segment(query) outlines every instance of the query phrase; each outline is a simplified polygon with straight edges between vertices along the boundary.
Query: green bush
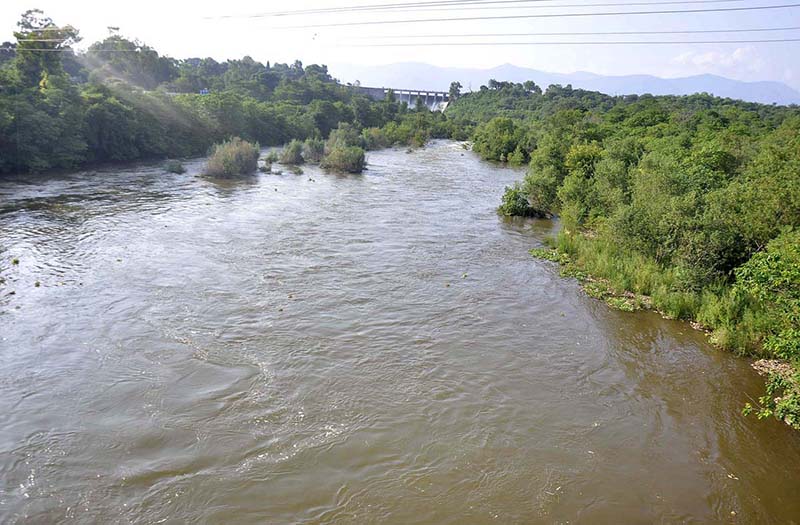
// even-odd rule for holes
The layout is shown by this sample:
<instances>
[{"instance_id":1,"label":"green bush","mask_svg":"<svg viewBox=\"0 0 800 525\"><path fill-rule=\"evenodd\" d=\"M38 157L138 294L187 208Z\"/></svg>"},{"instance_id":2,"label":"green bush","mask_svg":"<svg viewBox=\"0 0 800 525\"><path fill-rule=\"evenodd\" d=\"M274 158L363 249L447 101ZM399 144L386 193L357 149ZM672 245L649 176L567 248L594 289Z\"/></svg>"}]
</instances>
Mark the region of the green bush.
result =
<instances>
[{"instance_id":1,"label":"green bush","mask_svg":"<svg viewBox=\"0 0 800 525\"><path fill-rule=\"evenodd\" d=\"M326 143L326 151L330 151L337 148L350 147L354 146L363 147L363 139L357 128L353 125L345 122L340 122L337 128L331 131L331 132Z\"/></svg>"},{"instance_id":2,"label":"green bush","mask_svg":"<svg viewBox=\"0 0 800 525\"><path fill-rule=\"evenodd\" d=\"M391 145L391 141L387 134L382 129L373 127L374 128L365 128L362 132L362 137L364 145L367 150L375 150L385 148Z\"/></svg>"},{"instance_id":3,"label":"green bush","mask_svg":"<svg viewBox=\"0 0 800 525\"><path fill-rule=\"evenodd\" d=\"M307 138L303 144L302 155L305 162L316 164L320 163L324 154L324 143L321 139L311 138Z\"/></svg>"},{"instance_id":4,"label":"green bush","mask_svg":"<svg viewBox=\"0 0 800 525\"><path fill-rule=\"evenodd\" d=\"M507 216L540 217L544 217L545 215L531 206L519 183L515 183L514 187L506 187L505 192L502 198L502 202L498 209L501 214Z\"/></svg>"},{"instance_id":5,"label":"green bush","mask_svg":"<svg viewBox=\"0 0 800 525\"><path fill-rule=\"evenodd\" d=\"M366 164L365 159L365 153L363 149L357 146L338 146L328 152L323 159L321 164L324 168L336 171L351 173L361 173L364 169Z\"/></svg>"},{"instance_id":6,"label":"green bush","mask_svg":"<svg viewBox=\"0 0 800 525\"><path fill-rule=\"evenodd\" d=\"M295 139L290 142L281 152L279 160L282 164L293 165L303 164L303 155L304 143Z\"/></svg>"},{"instance_id":7,"label":"green bush","mask_svg":"<svg viewBox=\"0 0 800 525\"><path fill-rule=\"evenodd\" d=\"M176 160L168 160L164 165L164 169L168 172L176 174L182 174L186 172L186 169L180 161Z\"/></svg>"},{"instance_id":8,"label":"green bush","mask_svg":"<svg viewBox=\"0 0 800 525\"><path fill-rule=\"evenodd\" d=\"M259 150L258 144L253 144L238 137L235 137L220 144L214 145L204 171L205 175L216 177L231 177L248 174L255 172L258 166Z\"/></svg>"},{"instance_id":9,"label":"green bush","mask_svg":"<svg viewBox=\"0 0 800 525\"><path fill-rule=\"evenodd\" d=\"M800 231L790 229L768 243L766 250L757 253L746 263L736 270L736 283L734 287L734 293L747 297L756 303L759 312L763 318L766 330L763 348L772 356L784 359L800 361L800 282Z\"/></svg>"},{"instance_id":10,"label":"green bush","mask_svg":"<svg viewBox=\"0 0 800 525\"><path fill-rule=\"evenodd\" d=\"M475 128L473 135L473 150L484 159L505 162L512 162L518 165L525 164L529 158L526 148L526 130L521 126L520 122L506 117L497 117Z\"/></svg>"}]
</instances>

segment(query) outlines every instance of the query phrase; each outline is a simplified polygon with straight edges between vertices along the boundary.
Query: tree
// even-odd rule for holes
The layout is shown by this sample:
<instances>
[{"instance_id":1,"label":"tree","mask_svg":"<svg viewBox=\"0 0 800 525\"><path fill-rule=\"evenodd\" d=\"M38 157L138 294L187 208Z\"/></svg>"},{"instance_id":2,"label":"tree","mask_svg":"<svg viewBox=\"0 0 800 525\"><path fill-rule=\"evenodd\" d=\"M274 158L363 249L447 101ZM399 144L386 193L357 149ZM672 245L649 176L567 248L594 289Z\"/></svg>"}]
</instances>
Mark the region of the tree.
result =
<instances>
[{"instance_id":1,"label":"tree","mask_svg":"<svg viewBox=\"0 0 800 525\"><path fill-rule=\"evenodd\" d=\"M449 89L449 101L453 101L460 97L462 85L459 81L451 82Z\"/></svg>"},{"instance_id":2,"label":"tree","mask_svg":"<svg viewBox=\"0 0 800 525\"><path fill-rule=\"evenodd\" d=\"M534 81L530 80L523 82L523 86L526 91L536 93L534 94L540 95L542 94L542 90Z\"/></svg>"},{"instance_id":3,"label":"tree","mask_svg":"<svg viewBox=\"0 0 800 525\"><path fill-rule=\"evenodd\" d=\"M129 40L117 35L113 34L104 40L91 45L86 56L87 60L92 66L93 70L90 77L94 82L107 82L111 80L120 80L148 90L154 89L159 85L177 78L179 74L178 65L171 59L160 56L154 49L140 42Z\"/></svg>"},{"instance_id":4,"label":"tree","mask_svg":"<svg viewBox=\"0 0 800 525\"><path fill-rule=\"evenodd\" d=\"M19 31L13 33L17 39L15 64L24 85L28 87L39 85L43 74L51 76L63 74L60 52L70 48L70 46L80 41L79 31L70 25L58 26L40 10L33 9L25 12L18 23Z\"/></svg>"}]
</instances>

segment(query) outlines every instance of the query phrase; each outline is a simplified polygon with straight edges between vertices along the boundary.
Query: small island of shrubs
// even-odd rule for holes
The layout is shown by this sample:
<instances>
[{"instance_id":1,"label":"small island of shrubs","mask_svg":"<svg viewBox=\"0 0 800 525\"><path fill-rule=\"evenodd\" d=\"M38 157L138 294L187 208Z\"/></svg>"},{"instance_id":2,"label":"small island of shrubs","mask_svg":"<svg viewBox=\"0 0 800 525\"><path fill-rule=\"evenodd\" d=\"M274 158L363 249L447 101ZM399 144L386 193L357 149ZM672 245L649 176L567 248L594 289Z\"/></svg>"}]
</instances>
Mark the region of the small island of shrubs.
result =
<instances>
[{"instance_id":1,"label":"small island of shrubs","mask_svg":"<svg viewBox=\"0 0 800 525\"><path fill-rule=\"evenodd\" d=\"M298 165L304 162L303 152L304 146L303 142L295 139L290 142L283 150L280 155L279 160L280 163L288 165Z\"/></svg>"},{"instance_id":2,"label":"small island of shrubs","mask_svg":"<svg viewBox=\"0 0 800 525\"><path fill-rule=\"evenodd\" d=\"M259 145L248 142L238 137L234 137L229 140L213 146L204 171L204 175L223 178L251 174L257 170L259 154Z\"/></svg>"},{"instance_id":3,"label":"small island of shrubs","mask_svg":"<svg viewBox=\"0 0 800 525\"><path fill-rule=\"evenodd\" d=\"M364 169L366 164L365 159L365 152L361 147L355 146L340 146L329 151L322 160L321 166L326 169L348 173L361 173Z\"/></svg>"},{"instance_id":4,"label":"small island of shrubs","mask_svg":"<svg viewBox=\"0 0 800 525\"><path fill-rule=\"evenodd\" d=\"M303 173L297 166L304 163L317 164L328 170L346 173L361 173L366 167L365 148L368 144L364 136L353 126L344 122L331 132L326 142L318 138L309 138L304 141L294 140L288 143L277 157L280 163L285 165L294 166L293 173Z\"/></svg>"}]
</instances>

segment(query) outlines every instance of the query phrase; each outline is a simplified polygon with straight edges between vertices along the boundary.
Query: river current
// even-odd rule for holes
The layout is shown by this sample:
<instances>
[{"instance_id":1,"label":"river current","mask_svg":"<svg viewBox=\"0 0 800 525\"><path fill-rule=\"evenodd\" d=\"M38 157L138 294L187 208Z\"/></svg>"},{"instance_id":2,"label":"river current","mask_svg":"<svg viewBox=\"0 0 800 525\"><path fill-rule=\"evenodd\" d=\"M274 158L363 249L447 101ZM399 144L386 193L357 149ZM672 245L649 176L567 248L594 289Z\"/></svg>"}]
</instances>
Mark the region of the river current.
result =
<instances>
[{"instance_id":1,"label":"river current","mask_svg":"<svg viewBox=\"0 0 800 525\"><path fill-rule=\"evenodd\" d=\"M434 142L420 151L388 150L368 153L369 169L363 175L340 176L304 166L304 174L263 174L227 183L198 177L203 160L189 161L184 175L165 174L159 165L140 165L0 181L0 480L0 523L729 523L800 523L800 436L780 422L741 416L741 407L763 393L763 383L744 359L716 350L687 325L647 313L623 314L583 294L575 281L559 277L557 268L527 254L556 228L548 221L502 219L495 210L504 189L524 172L486 164L454 142Z\"/></svg>"}]
</instances>

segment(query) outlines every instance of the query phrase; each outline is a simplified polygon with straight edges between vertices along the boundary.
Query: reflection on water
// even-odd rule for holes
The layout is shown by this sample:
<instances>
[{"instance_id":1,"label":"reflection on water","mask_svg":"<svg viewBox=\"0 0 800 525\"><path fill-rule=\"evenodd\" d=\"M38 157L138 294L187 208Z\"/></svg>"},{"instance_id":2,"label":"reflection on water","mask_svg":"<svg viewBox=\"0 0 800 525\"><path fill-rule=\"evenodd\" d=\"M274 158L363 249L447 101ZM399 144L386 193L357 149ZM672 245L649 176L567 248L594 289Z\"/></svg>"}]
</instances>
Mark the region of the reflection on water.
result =
<instances>
[{"instance_id":1,"label":"reflection on water","mask_svg":"<svg viewBox=\"0 0 800 525\"><path fill-rule=\"evenodd\" d=\"M778 422L741 418L739 408L762 388L747 362L709 348L699 333L651 314L623 314L582 295L573 281L561 279L551 264L532 260L526 252L555 228L549 221L503 220L493 210L504 188L522 174L484 164L452 143L440 142L410 155L398 150L370 153L370 170L358 178L329 175L307 166L303 175L265 174L229 184L197 177L203 161L189 162L187 175L164 174L157 166L144 166L0 183L0 392L0 523L42 522L367 523L741 522L794 523L800 519L800 438Z\"/></svg>"}]
</instances>

